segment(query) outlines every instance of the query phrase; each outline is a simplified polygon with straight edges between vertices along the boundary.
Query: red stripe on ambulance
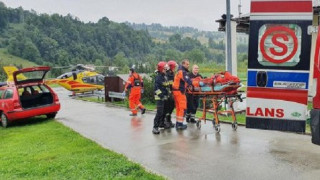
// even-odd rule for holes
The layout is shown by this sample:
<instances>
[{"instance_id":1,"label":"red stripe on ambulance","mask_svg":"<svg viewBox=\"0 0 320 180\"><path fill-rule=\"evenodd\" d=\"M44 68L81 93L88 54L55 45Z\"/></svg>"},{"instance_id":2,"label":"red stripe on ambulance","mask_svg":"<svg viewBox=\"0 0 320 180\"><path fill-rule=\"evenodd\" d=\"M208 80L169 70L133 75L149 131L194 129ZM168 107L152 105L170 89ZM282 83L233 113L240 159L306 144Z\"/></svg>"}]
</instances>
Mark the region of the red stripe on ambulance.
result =
<instances>
[{"instance_id":1,"label":"red stripe on ambulance","mask_svg":"<svg viewBox=\"0 0 320 180\"><path fill-rule=\"evenodd\" d=\"M301 90L281 89L277 89L273 88L271 89L267 88L249 87L247 89L247 97L255 98L268 99L282 100L287 101L294 102L307 105L307 101L308 91L306 90ZM289 93L289 97L288 95Z\"/></svg>"},{"instance_id":2,"label":"red stripe on ambulance","mask_svg":"<svg viewBox=\"0 0 320 180\"><path fill-rule=\"evenodd\" d=\"M311 0L309 1L252 1L251 4L251 13L277 13L284 12L289 13L287 12L300 13L311 12L313 11L312 6L312 2Z\"/></svg>"}]
</instances>

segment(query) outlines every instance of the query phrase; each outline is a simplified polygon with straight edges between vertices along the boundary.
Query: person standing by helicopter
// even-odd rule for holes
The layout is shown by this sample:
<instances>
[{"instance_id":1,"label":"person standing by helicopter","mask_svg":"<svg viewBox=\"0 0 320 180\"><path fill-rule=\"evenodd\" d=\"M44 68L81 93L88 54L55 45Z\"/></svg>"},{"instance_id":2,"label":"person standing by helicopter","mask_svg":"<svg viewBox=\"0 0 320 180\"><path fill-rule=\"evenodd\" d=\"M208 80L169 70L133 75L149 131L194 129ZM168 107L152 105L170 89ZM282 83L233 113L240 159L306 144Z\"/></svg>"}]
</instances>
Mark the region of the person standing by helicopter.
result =
<instances>
[{"instance_id":1,"label":"person standing by helicopter","mask_svg":"<svg viewBox=\"0 0 320 180\"><path fill-rule=\"evenodd\" d=\"M136 116L139 108L141 110L141 114L144 114L146 110L145 108L140 101L141 97L141 93L143 93L143 81L141 77L138 73L135 72L134 68L130 68L129 73L129 77L126 83L125 88L125 92L127 92L130 88L129 101L129 107L132 113L131 112L130 116Z\"/></svg>"}]
</instances>

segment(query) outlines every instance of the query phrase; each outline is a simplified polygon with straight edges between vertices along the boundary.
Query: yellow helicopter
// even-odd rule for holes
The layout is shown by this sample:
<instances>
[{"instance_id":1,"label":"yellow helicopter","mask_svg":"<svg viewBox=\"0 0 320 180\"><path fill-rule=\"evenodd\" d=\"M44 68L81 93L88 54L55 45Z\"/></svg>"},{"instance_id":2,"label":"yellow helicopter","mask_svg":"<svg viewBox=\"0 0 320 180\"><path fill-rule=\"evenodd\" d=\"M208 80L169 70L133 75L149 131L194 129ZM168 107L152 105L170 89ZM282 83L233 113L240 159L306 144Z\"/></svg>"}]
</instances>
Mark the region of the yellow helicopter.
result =
<instances>
[{"instance_id":1,"label":"yellow helicopter","mask_svg":"<svg viewBox=\"0 0 320 180\"><path fill-rule=\"evenodd\" d=\"M55 79L49 80L46 81L46 84L57 84L68 90L73 92L73 94L78 93L92 92L96 90L103 90L104 88L104 82L105 76L95 72L94 66L90 66L81 64L79 64L74 67L73 67L71 72L68 72L61 75ZM53 67L56 68L66 68L64 67Z\"/></svg>"}]
</instances>

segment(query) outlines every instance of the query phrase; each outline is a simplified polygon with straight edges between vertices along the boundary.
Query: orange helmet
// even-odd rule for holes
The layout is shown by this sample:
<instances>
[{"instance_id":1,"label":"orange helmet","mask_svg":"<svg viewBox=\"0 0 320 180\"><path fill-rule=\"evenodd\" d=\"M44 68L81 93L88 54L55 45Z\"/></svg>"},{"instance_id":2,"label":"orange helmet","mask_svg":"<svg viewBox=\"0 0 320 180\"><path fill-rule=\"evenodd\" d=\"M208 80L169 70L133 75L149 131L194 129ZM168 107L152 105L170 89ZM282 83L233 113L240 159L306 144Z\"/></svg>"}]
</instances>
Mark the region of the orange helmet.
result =
<instances>
[{"instance_id":1,"label":"orange helmet","mask_svg":"<svg viewBox=\"0 0 320 180\"><path fill-rule=\"evenodd\" d=\"M160 61L157 66L157 70L160 72L162 72L164 69L167 63L163 61Z\"/></svg>"},{"instance_id":2,"label":"orange helmet","mask_svg":"<svg viewBox=\"0 0 320 180\"><path fill-rule=\"evenodd\" d=\"M176 68L177 64L174 60L170 60L169 62L168 60L168 65L170 69L170 70L174 70Z\"/></svg>"}]
</instances>

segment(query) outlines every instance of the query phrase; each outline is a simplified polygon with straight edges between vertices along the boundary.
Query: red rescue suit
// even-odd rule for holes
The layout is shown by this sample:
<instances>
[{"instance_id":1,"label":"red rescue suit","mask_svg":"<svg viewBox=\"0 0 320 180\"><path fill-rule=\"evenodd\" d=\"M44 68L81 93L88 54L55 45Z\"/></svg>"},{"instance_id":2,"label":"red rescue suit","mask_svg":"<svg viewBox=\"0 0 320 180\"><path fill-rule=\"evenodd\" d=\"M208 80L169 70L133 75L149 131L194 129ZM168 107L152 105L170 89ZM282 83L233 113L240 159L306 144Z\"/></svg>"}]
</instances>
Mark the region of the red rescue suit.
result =
<instances>
[{"instance_id":1,"label":"red rescue suit","mask_svg":"<svg viewBox=\"0 0 320 180\"><path fill-rule=\"evenodd\" d=\"M140 101L141 97L141 88L143 88L143 81L141 77L138 73L134 72L129 77L126 84L125 89L132 89L130 90L129 101L129 107L132 113L133 114L137 114L138 107L141 110L145 108L144 107Z\"/></svg>"}]
</instances>

